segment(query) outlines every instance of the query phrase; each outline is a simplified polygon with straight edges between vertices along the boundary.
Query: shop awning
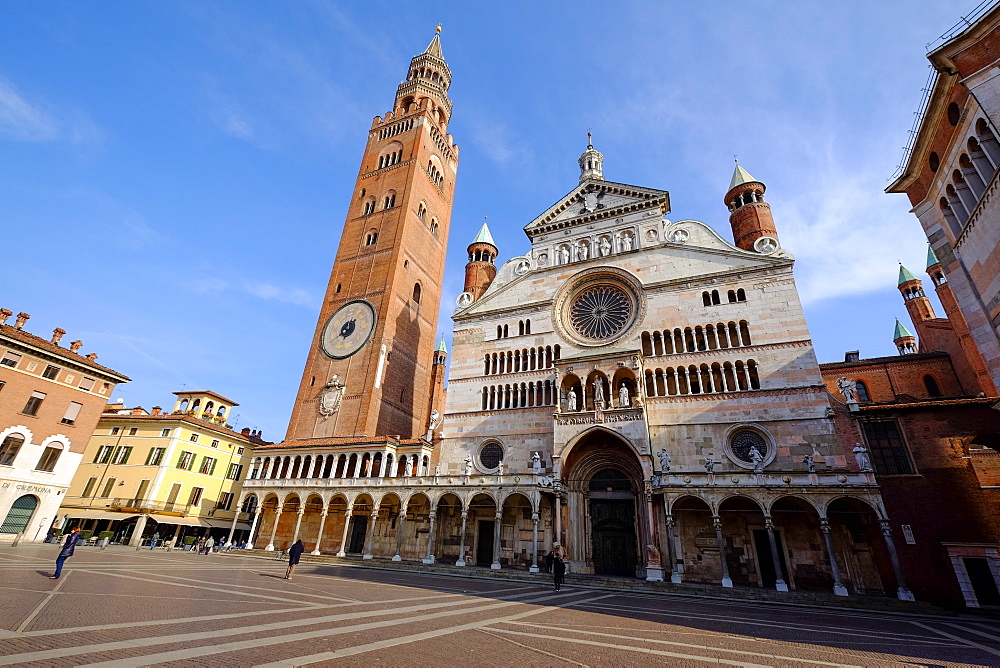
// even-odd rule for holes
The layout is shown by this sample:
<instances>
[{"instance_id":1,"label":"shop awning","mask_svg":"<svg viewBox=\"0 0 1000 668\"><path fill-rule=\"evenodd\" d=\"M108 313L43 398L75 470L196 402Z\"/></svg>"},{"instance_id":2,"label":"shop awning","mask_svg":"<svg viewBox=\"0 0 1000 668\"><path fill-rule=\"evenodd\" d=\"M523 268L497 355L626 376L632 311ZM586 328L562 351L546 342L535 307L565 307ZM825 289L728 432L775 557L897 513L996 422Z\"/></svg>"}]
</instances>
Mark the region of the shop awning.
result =
<instances>
[{"instance_id":1,"label":"shop awning","mask_svg":"<svg viewBox=\"0 0 1000 668\"><path fill-rule=\"evenodd\" d=\"M232 520L228 521L212 519L210 520L203 520L211 527L216 528L229 529L232 525ZM250 530L250 525L243 522L237 522L235 529L238 530Z\"/></svg>"},{"instance_id":2,"label":"shop awning","mask_svg":"<svg viewBox=\"0 0 1000 668\"><path fill-rule=\"evenodd\" d=\"M96 509L61 509L59 515L64 515L71 519L86 519L109 520L127 520L138 516L134 513L120 513Z\"/></svg>"},{"instance_id":3,"label":"shop awning","mask_svg":"<svg viewBox=\"0 0 1000 668\"><path fill-rule=\"evenodd\" d=\"M206 520L193 517L181 517L155 514L151 514L147 517L155 522L164 524L188 526L210 526Z\"/></svg>"}]
</instances>

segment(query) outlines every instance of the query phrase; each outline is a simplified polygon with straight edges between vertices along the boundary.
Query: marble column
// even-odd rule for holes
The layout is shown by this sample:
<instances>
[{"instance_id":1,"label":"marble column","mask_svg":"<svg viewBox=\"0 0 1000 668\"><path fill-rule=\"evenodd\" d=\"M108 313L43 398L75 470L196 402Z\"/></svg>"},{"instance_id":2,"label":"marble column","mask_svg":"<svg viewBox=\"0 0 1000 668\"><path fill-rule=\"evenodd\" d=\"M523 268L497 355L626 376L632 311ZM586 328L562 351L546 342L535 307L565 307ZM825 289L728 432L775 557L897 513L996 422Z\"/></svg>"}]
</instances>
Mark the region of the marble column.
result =
<instances>
[{"instance_id":1,"label":"marble column","mask_svg":"<svg viewBox=\"0 0 1000 668\"><path fill-rule=\"evenodd\" d=\"M340 548L336 554L339 557L346 557L346 543L350 526L350 521L352 517L352 511L349 507L345 513L345 520Z\"/></svg>"},{"instance_id":2,"label":"marble column","mask_svg":"<svg viewBox=\"0 0 1000 668\"><path fill-rule=\"evenodd\" d=\"M282 511L280 507L276 510L274 522L268 544L264 549L267 551L274 551L274 540Z\"/></svg>"},{"instance_id":3,"label":"marble column","mask_svg":"<svg viewBox=\"0 0 1000 668\"><path fill-rule=\"evenodd\" d=\"M838 596L848 596L848 590L841 582L839 569L831 535L831 529L828 518L821 518L820 523L830 562L832 575L834 580L834 593Z\"/></svg>"},{"instance_id":4,"label":"marble column","mask_svg":"<svg viewBox=\"0 0 1000 668\"><path fill-rule=\"evenodd\" d=\"M464 567L466 564L464 557L465 557L465 543L467 523L468 511L463 509L461 513L461 517L460 546L458 559L455 565L459 567Z\"/></svg>"},{"instance_id":5,"label":"marble column","mask_svg":"<svg viewBox=\"0 0 1000 668\"><path fill-rule=\"evenodd\" d=\"M501 528L502 510L498 509L495 514L494 535L493 562L491 565L491 569L496 570L502 569L499 561L500 555Z\"/></svg>"},{"instance_id":6,"label":"marble column","mask_svg":"<svg viewBox=\"0 0 1000 668\"><path fill-rule=\"evenodd\" d=\"M430 523L429 527L427 543L426 555L422 562L425 564L435 564L435 557L432 553L435 534L436 509L430 509L429 518ZM464 526L464 512L463 514L463 528ZM463 532L463 541L464 539L464 530Z\"/></svg>"},{"instance_id":7,"label":"marble column","mask_svg":"<svg viewBox=\"0 0 1000 668\"><path fill-rule=\"evenodd\" d=\"M669 560L671 571L671 582L678 584L682 582L682 574L677 567L676 551L674 540L674 533L675 521L673 517L668 515L665 520L666 525L667 547L669 555Z\"/></svg>"},{"instance_id":8,"label":"marble column","mask_svg":"<svg viewBox=\"0 0 1000 668\"><path fill-rule=\"evenodd\" d=\"M255 538L254 534L257 527L262 510L259 504L255 510L247 542L250 548L253 549L254 548Z\"/></svg>"},{"instance_id":9,"label":"marble column","mask_svg":"<svg viewBox=\"0 0 1000 668\"><path fill-rule=\"evenodd\" d=\"M356 459L356 464L352 476L354 478L360 477L361 466L362 466L363 453L359 453Z\"/></svg>"},{"instance_id":10,"label":"marble column","mask_svg":"<svg viewBox=\"0 0 1000 668\"><path fill-rule=\"evenodd\" d=\"M778 592L785 592L789 591L788 584L784 581L781 567L782 561L781 556L778 551L775 535L773 520L771 517L765 517L765 527L767 531L770 549L772 554L773 568L774 566L776 580L775 587Z\"/></svg>"},{"instance_id":11,"label":"marble column","mask_svg":"<svg viewBox=\"0 0 1000 668\"><path fill-rule=\"evenodd\" d=\"M907 601L914 601L915 599L911 591L907 588L892 536L892 530L889 520L880 520L880 525L886 544L898 586L897 589L897 596L900 600Z\"/></svg>"},{"instance_id":12,"label":"marble column","mask_svg":"<svg viewBox=\"0 0 1000 668\"><path fill-rule=\"evenodd\" d=\"M722 586L726 588L732 588L733 584L730 575L726 555L725 544L725 540L723 535L721 518L718 516L712 516L712 522L715 529L722 570Z\"/></svg>"},{"instance_id":13,"label":"marble column","mask_svg":"<svg viewBox=\"0 0 1000 668\"><path fill-rule=\"evenodd\" d=\"M374 505L370 517L370 525L368 528L365 547L362 558L365 560L369 560L373 559L373 546L375 530L377 522L379 507Z\"/></svg>"},{"instance_id":14,"label":"marble column","mask_svg":"<svg viewBox=\"0 0 1000 668\"><path fill-rule=\"evenodd\" d=\"M533 573L539 572L538 561L538 528L539 516L537 512L533 512L532 515L533 528L532 547L532 563L529 571Z\"/></svg>"},{"instance_id":15,"label":"marble column","mask_svg":"<svg viewBox=\"0 0 1000 668\"><path fill-rule=\"evenodd\" d=\"M555 537L553 542L561 544L562 540L561 511L562 504L561 503L561 496L558 492L555 496Z\"/></svg>"},{"instance_id":16,"label":"marble column","mask_svg":"<svg viewBox=\"0 0 1000 668\"><path fill-rule=\"evenodd\" d=\"M395 553L391 560L397 562L402 561L400 553L402 537L406 519L406 513L405 509L401 508L398 519L396 531L396 540Z\"/></svg>"},{"instance_id":17,"label":"marble column","mask_svg":"<svg viewBox=\"0 0 1000 668\"><path fill-rule=\"evenodd\" d=\"M131 536L128 545L137 547L141 545L142 536L148 519L148 515L140 514L137 520Z\"/></svg>"},{"instance_id":18,"label":"marble column","mask_svg":"<svg viewBox=\"0 0 1000 668\"><path fill-rule=\"evenodd\" d=\"M658 542L656 537L655 518L652 496L649 489L649 483L647 480L647 493L645 494L647 514L647 545L645 548L646 580L653 582L663 582L663 576L662 561L655 563L651 562L649 546L653 547L659 552Z\"/></svg>"},{"instance_id":19,"label":"marble column","mask_svg":"<svg viewBox=\"0 0 1000 668\"><path fill-rule=\"evenodd\" d=\"M327 508L325 507L321 513L321 519L314 549L310 554L315 555L321 555L320 546L323 535L325 524L328 514Z\"/></svg>"},{"instance_id":20,"label":"marble column","mask_svg":"<svg viewBox=\"0 0 1000 668\"><path fill-rule=\"evenodd\" d=\"M291 543L293 544L298 540L301 523L305 512L304 508L300 508L297 512L297 517L292 539L291 538Z\"/></svg>"},{"instance_id":21,"label":"marble column","mask_svg":"<svg viewBox=\"0 0 1000 668\"><path fill-rule=\"evenodd\" d=\"M234 513L234 517L226 540L226 544L231 543L239 517L239 508L243 506L241 504L237 506L237 511Z\"/></svg>"}]
</instances>

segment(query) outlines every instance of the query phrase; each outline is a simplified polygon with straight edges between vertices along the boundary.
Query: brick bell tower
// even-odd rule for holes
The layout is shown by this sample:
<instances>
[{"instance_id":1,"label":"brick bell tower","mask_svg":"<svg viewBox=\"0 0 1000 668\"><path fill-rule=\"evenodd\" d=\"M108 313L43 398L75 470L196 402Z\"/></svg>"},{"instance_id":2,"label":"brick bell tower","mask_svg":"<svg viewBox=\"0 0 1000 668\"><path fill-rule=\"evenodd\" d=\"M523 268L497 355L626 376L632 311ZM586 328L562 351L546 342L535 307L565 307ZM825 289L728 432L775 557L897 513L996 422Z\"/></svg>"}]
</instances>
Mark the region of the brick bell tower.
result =
<instances>
[{"instance_id":1,"label":"brick bell tower","mask_svg":"<svg viewBox=\"0 0 1000 668\"><path fill-rule=\"evenodd\" d=\"M496 276L497 271L495 263L498 251L486 222L467 249L469 260L466 266L464 291L472 294L473 301L478 300L489 287Z\"/></svg>"},{"instance_id":2,"label":"brick bell tower","mask_svg":"<svg viewBox=\"0 0 1000 668\"><path fill-rule=\"evenodd\" d=\"M426 50L412 59L405 80L397 89L393 110L373 121L330 278L287 431L286 440L329 437L398 435L406 439L422 436L426 430L438 314L459 149L446 129L453 109L448 94L452 76L441 51L440 25Z\"/></svg>"},{"instance_id":3,"label":"brick bell tower","mask_svg":"<svg viewBox=\"0 0 1000 668\"><path fill-rule=\"evenodd\" d=\"M743 167L737 164L726 195L725 201L731 213L730 218L735 244L739 248L750 251L755 250L755 242L765 236L777 239L777 234L769 204L764 201L765 185L751 176Z\"/></svg>"}]
</instances>

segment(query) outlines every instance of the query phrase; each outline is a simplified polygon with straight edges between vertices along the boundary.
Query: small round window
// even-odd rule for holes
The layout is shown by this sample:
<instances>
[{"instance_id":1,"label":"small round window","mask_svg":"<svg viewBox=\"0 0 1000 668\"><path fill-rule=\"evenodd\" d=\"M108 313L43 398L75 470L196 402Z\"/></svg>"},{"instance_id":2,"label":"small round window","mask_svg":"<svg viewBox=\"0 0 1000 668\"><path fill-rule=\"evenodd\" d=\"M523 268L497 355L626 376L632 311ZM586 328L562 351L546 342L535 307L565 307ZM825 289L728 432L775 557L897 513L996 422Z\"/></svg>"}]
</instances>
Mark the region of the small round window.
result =
<instances>
[{"instance_id":1,"label":"small round window","mask_svg":"<svg viewBox=\"0 0 1000 668\"><path fill-rule=\"evenodd\" d=\"M765 440L758 432L748 429L737 431L731 438L730 445L733 455L744 463L754 463L758 457L754 457L753 450L756 450L760 459L766 458L768 453L768 448Z\"/></svg>"},{"instance_id":2,"label":"small round window","mask_svg":"<svg viewBox=\"0 0 1000 668\"><path fill-rule=\"evenodd\" d=\"M480 463L483 469L490 470L498 468L503 459L504 452L502 447L499 443L491 442L484 445L479 454Z\"/></svg>"},{"instance_id":3,"label":"small round window","mask_svg":"<svg viewBox=\"0 0 1000 668\"><path fill-rule=\"evenodd\" d=\"M947 109L947 119L952 126L957 126L961 117L961 110L959 106L956 102L951 102Z\"/></svg>"},{"instance_id":4,"label":"small round window","mask_svg":"<svg viewBox=\"0 0 1000 668\"><path fill-rule=\"evenodd\" d=\"M932 172L936 172L940 165L940 158L936 152L931 152L928 159L928 163L930 168Z\"/></svg>"}]
</instances>

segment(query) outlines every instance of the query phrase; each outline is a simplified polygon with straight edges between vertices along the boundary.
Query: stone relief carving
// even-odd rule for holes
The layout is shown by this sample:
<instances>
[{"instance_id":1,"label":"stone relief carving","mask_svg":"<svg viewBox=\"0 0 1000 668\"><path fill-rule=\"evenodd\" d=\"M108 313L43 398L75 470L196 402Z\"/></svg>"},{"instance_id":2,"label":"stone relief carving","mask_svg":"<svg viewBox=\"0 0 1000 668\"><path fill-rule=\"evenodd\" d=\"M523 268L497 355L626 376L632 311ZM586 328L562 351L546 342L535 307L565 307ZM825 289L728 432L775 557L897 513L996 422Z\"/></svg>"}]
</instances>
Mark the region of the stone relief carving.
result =
<instances>
[{"instance_id":1,"label":"stone relief carving","mask_svg":"<svg viewBox=\"0 0 1000 668\"><path fill-rule=\"evenodd\" d=\"M675 229L670 232L667 239L669 242L676 243L686 243L690 237L690 233L684 229Z\"/></svg>"},{"instance_id":2,"label":"stone relief carving","mask_svg":"<svg viewBox=\"0 0 1000 668\"><path fill-rule=\"evenodd\" d=\"M340 381L338 375L334 375L321 391L319 401L319 411L322 416L330 416L336 413L339 409L343 395L346 389L346 385Z\"/></svg>"},{"instance_id":3,"label":"stone relief carving","mask_svg":"<svg viewBox=\"0 0 1000 668\"><path fill-rule=\"evenodd\" d=\"M853 449L853 452L858 466L862 472L873 472L873 468L870 460L867 455L867 449L861 443L857 443Z\"/></svg>"},{"instance_id":4,"label":"stone relief carving","mask_svg":"<svg viewBox=\"0 0 1000 668\"><path fill-rule=\"evenodd\" d=\"M773 253L778 247L778 243L775 238L768 236L763 236L756 240L754 244L754 248L758 253L765 254Z\"/></svg>"},{"instance_id":5,"label":"stone relief carving","mask_svg":"<svg viewBox=\"0 0 1000 668\"><path fill-rule=\"evenodd\" d=\"M836 382L838 389L848 403L857 403L857 385L856 381L850 380L845 377L839 377Z\"/></svg>"},{"instance_id":6,"label":"stone relief carving","mask_svg":"<svg viewBox=\"0 0 1000 668\"><path fill-rule=\"evenodd\" d=\"M522 275L528 272L530 268L530 263L528 259L524 258L519 260L515 266L514 271L515 275Z\"/></svg>"},{"instance_id":7,"label":"stone relief carving","mask_svg":"<svg viewBox=\"0 0 1000 668\"><path fill-rule=\"evenodd\" d=\"M469 306L473 301L473 297L472 293L468 292L464 292L459 295L456 301L457 307L463 308Z\"/></svg>"}]
</instances>

